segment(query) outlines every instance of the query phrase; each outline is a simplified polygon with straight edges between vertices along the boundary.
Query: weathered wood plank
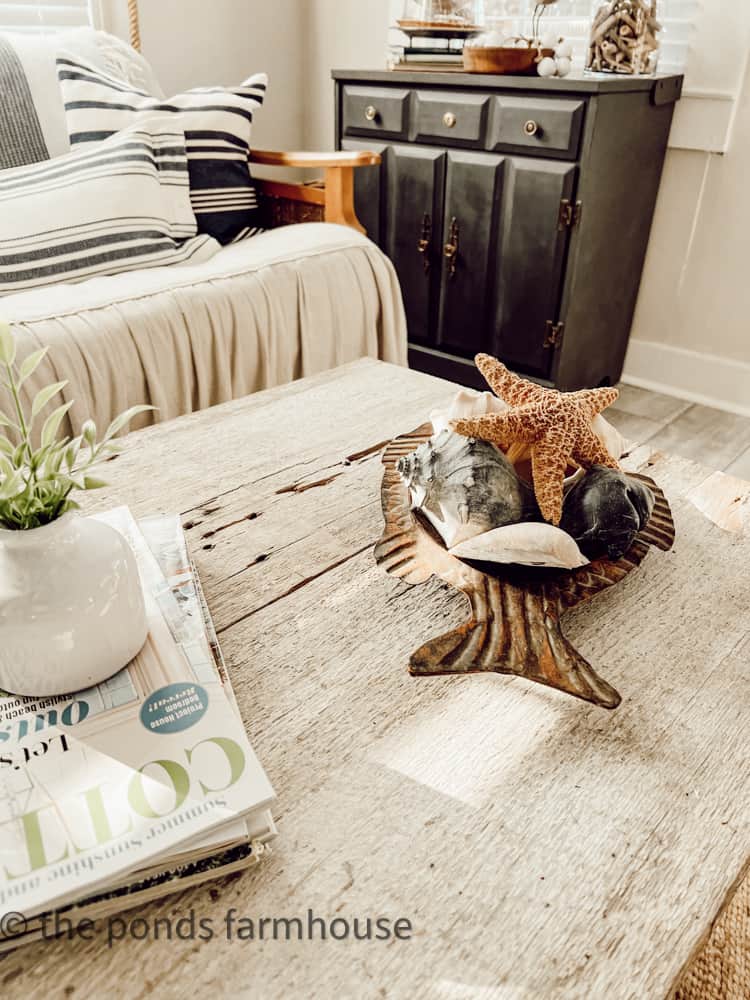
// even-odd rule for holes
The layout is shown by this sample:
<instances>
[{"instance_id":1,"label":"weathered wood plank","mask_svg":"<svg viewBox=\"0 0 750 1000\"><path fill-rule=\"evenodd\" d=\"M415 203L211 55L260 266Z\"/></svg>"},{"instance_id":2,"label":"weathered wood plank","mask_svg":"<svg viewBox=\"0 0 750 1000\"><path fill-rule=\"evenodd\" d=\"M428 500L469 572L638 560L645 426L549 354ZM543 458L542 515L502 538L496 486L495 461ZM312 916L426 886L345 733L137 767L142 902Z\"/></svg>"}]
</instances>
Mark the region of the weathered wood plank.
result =
<instances>
[{"instance_id":1,"label":"weathered wood plank","mask_svg":"<svg viewBox=\"0 0 750 1000\"><path fill-rule=\"evenodd\" d=\"M749 447L723 470L729 474L745 480L750 479L750 447Z\"/></svg>"},{"instance_id":2,"label":"weathered wood plank","mask_svg":"<svg viewBox=\"0 0 750 1000\"><path fill-rule=\"evenodd\" d=\"M638 448L627 461L657 479L672 502L678 533L673 553L650 552L640 570L565 618L571 641L625 696L613 714L507 677L413 679L405 672L409 653L419 642L462 621L462 598L438 581L412 589L377 571L369 549L380 533L378 442L418 424L453 393L448 384L373 362L133 435L125 454L111 466L112 485L95 505L131 502L136 512L183 510L210 605L223 625L222 640L247 728L279 794L280 837L268 862L238 879L198 889L143 909L141 917L195 912L213 921L218 936L211 942L126 941L108 950L102 940L36 944L0 962L2 993L44 998L75 986L84 967L91 996L117 985L118 997L217 993L235 997L424 997L514 1000L662 997L700 943L750 852L750 780L744 765L750 702L748 536L718 525L750 497L750 486L713 477L700 466ZM221 918L232 905L244 916L371 916L408 917L416 929L411 942L226 942Z\"/></svg>"},{"instance_id":3,"label":"weathered wood plank","mask_svg":"<svg viewBox=\"0 0 750 1000\"><path fill-rule=\"evenodd\" d=\"M723 470L738 458L750 445L750 418L700 405L690 407L665 426L649 439L649 443L660 450L702 462L712 469Z\"/></svg>"},{"instance_id":4,"label":"weathered wood plank","mask_svg":"<svg viewBox=\"0 0 750 1000\"><path fill-rule=\"evenodd\" d=\"M617 411L648 419L662 424L670 422L690 408L692 404L679 398L658 393L623 383L619 383L618 387L620 395L614 407Z\"/></svg>"}]
</instances>

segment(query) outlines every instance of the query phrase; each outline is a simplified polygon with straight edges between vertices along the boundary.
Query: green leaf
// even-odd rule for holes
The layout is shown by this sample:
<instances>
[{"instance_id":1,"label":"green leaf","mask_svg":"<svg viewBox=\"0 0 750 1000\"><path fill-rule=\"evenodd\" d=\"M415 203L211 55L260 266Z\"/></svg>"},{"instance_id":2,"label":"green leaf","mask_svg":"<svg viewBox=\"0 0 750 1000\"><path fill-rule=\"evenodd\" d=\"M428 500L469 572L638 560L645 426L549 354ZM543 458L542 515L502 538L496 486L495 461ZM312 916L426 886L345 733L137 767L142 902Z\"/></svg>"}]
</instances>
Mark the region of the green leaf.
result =
<instances>
[{"instance_id":1,"label":"green leaf","mask_svg":"<svg viewBox=\"0 0 750 1000\"><path fill-rule=\"evenodd\" d=\"M41 438L41 445L43 449L55 441L62 420L73 404L72 401L62 405L53 411L46 419L42 429Z\"/></svg>"},{"instance_id":2,"label":"green leaf","mask_svg":"<svg viewBox=\"0 0 750 1000\"><path fill-rule=\"evenodd\" d=\"M134 417L143 412L155 410L156 408L150 405L136 405L125 411L115 418L109 426L102 440L103 444L113 437L129 423Z\"/></svg>"},{"instance_id":3,"label":"green leaf","mask_svg":"<svg viewBox=\"0 0 750 1000\"><path fill-rule=\"evenodd\" d=\"M20 387L35 371L48 352L49 348L45 347L28 355L20 365L17 383L17 387Z\"/></svg>"},{"instance_id":4,"label":"green leaf","mask_svg":"<svg viewBox=\"0 0 750 1000\"><path fill-rule=\"evenodd\" d=\"M16 355L16 343L8 322L0 319L0 362L8 366L13 365Z\"/></svg>"},{"instance_id":5,"label":"green leaf","mask_svg":"<svg viewBox=\"0 0 750 1000\"><path fill-rule=\"evenodd\" d=\"M15 449L15 445L9 440L5 436L0 436L0 453L3 453L7 455L12 455Z\"/></svg>"},{"instance_id":6,"label":"green leaf","mask_svg":"<svg viewBox=\"0 0 750 1000\"><path fill-rule=\"evenodd\" d=\"M0 486L0 500L8 500L13 498L22 492L25 488L25 484L22 473L19 469L10 476L5 479Z\"/></svg>"},{"instance_id":7,"label":"green leaf","mask_svg":"<svg viewBox=\"0 0 750 1000\"><path fill-rule=\"evenodd\" d=\"M65 464L69 470L73 468L81 446L82 440L80 436L69 443L66 448L65 455Z\"/></svg>"},{"instance_id":8,"label":"green leaf","mask_svg":"<svg viewBox=\"0 0 750 1000\"><path fill-rule=\"evenodd\" d=\"M10 426L15 428L17 425L4 413L0 410L0 427L6 427Z\"/></svg>"},{"instance_id":9,"label":"green leaf","mask_svg":"<svg viewBox=\"0 0 750 1000\"><path fill-rule=\"evenodd\" d=\"M81 436L88 446L93 449L96 443L96 426L93 420L89 419L84 422L84 423L81 429Z\"/></svg>"},{"instance_id":10,"label":"green leaf","mask_svg":"<svg viewBox=\"0 0 750 1000\"><path fill-rule=\"evenodd\" d=\"M33 401L31 415L32 420L49 402L53 396L60 392L68 383L64 380L50 385L40 390L36 395Z\"/></svg>"},{"instance_id":11,"label":"green leaf","mask_svg":"<svg viewBox=\"0 0 750 1000\"><path fill-rule=\"evenodd\" d=\"M108 486L107 482L96 477L90 476L86 476L84 479L84 490L95 490Z\"/></svg>"}]
</instances>

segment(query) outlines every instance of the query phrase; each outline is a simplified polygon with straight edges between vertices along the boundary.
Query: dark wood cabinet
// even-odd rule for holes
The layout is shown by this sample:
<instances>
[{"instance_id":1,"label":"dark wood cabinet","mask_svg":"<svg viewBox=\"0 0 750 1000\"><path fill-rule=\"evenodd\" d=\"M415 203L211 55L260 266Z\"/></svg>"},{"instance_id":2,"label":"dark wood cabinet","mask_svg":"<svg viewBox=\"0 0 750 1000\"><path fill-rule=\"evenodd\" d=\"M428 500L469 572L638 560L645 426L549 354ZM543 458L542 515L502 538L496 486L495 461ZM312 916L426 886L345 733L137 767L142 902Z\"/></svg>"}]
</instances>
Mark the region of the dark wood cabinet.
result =
<instances>
[{"instance_id":1,"label":"dark wood cabinet","mask_svg":"<svg viewBox=\"0 0 750 1000\"><path fill-rule=\"evenodd\" d=\"M680 93L682 77L630 80L570 79L562 80L441 74L336 72L337 144L342 149L374 149L382 154L381 166L357 170L355 197L358 215L370 235L392 259L401 283L407 315L411 366L469 384L481 385L471 359L479 350L495 354L516 370L564 390L615 382L621 374L674 107Z\"/></svg>"}]
</instances>

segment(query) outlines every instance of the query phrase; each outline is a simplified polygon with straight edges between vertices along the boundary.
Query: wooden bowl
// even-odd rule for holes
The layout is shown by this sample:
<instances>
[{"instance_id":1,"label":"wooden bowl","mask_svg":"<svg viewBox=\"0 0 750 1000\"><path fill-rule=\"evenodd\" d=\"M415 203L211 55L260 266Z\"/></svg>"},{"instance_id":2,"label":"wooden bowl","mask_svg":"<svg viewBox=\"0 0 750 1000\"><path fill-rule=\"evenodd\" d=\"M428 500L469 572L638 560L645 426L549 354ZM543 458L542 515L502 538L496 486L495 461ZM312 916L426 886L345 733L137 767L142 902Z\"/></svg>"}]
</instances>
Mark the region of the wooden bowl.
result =
<instances>
[{"instance_id":1,"label":"wooden bowl","mask_svg":"<svg viewBox=\"0 0 750 1000\"><path fill-rule=\"evenodd\" d=\"M544 49L516 47L491 47L465 46L463 50L464 71L471 73L482 73L500 75L535 75L538 60L546 56L552 56L555 52L551 49Z\"/></svg>"}]
</instances>

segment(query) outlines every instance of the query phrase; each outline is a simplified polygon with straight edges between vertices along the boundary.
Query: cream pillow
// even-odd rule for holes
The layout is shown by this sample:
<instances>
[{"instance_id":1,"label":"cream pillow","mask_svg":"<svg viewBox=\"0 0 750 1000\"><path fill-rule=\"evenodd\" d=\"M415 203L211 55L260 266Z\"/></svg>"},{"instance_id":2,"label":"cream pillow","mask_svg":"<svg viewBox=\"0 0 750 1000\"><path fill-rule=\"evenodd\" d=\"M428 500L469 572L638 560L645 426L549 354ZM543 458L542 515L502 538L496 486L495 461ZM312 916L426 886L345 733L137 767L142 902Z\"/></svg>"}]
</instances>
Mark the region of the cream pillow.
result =
<instances>
[{"instance_id":1,"label":"cream pillow","mask_svg":"<svg viewBox=\"0 0 750 1000\"><path fill-rule=\"evenodd\" d=\"M113 36L90 28L77 28L46 35L0 32L0 170L49 159L69 152L70 148L64 105L57 74L56 57L61 50L71 52L130 84L158 97L164 96L148 63L132 48Z\"/></svg>"}]
</instances>

